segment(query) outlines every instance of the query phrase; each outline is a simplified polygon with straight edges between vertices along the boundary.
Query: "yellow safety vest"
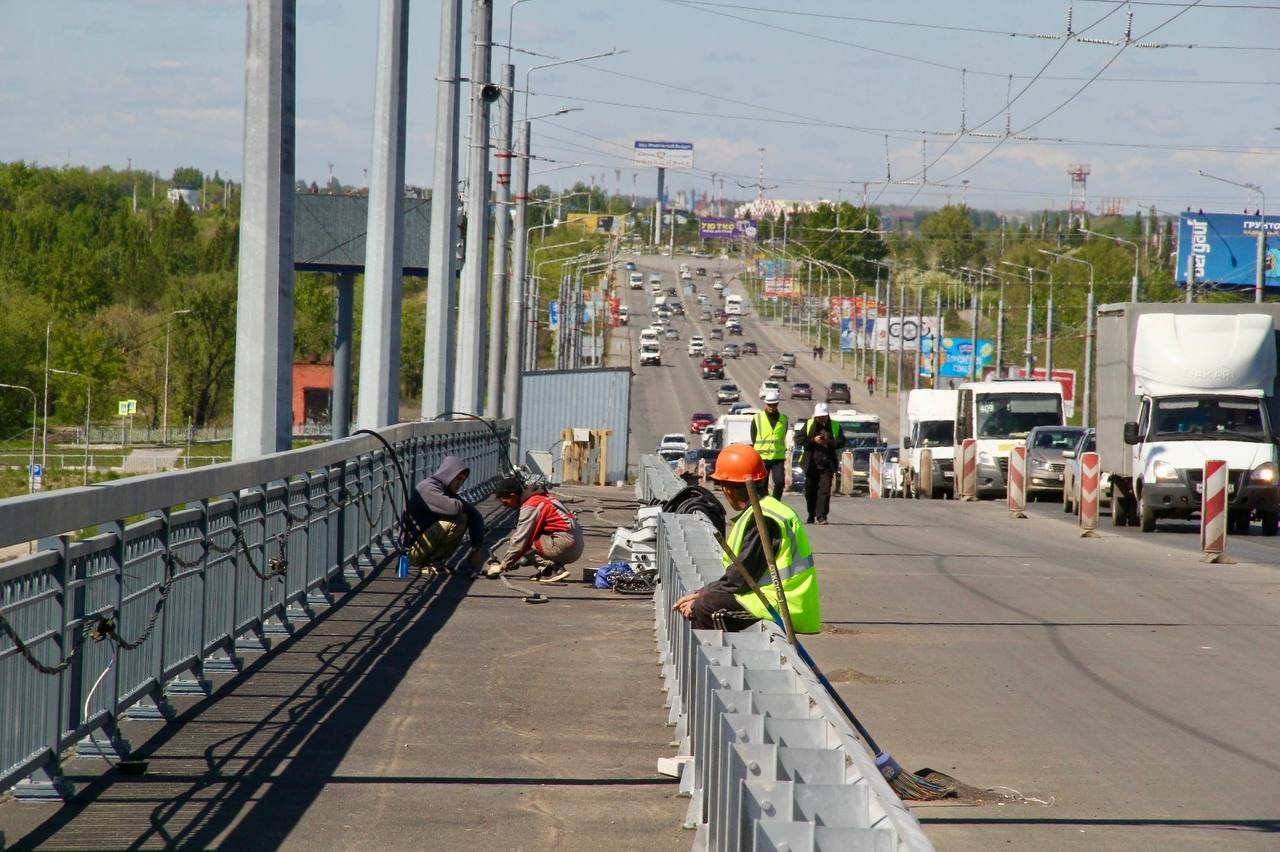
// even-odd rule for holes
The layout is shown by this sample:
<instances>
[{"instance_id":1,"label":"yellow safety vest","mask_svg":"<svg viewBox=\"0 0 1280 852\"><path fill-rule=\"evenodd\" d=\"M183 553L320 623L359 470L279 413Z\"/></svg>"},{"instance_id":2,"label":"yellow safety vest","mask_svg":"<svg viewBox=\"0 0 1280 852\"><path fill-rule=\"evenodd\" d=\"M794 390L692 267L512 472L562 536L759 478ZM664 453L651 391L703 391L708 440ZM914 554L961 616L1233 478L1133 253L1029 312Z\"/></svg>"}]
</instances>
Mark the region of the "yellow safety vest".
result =
<instances>
[{"instance_id":1,"label":"yellow safety vest","mask_svg":"<svg viewBox=\"0 0 1280 852\"><path fill-rule=\"evenodd\" d=\"M796 633L809 634L818 633L820 629L820 596L811 546L804 528L795 512L782 502L765 495L760 501L765 516L779 525L783 533L775 559L791 618L793 628ZM748 508L738 515L726 541L734 553L739 553L748 530L753 529L755 524L752 511ZM771 620L769 612L750 589L735 597L747 612L763 620ZM767 575L757 583L765 596L777 610L777 594L771 578ZM722 562L727 570L731 562L727 555L722 555Z\"/></svg>"},{"instance_id":2,"label":"yellow safety vest","mask_svg":"<svg viewBox=\"0 0 1280 852\"><path fill-rule=\"evenodd\" d=\"M754 415L753 422L755 429L755 437L753 447L763 460L770 461L784 459L786 454L785 447L785 439L787 427L787 417L779 412L776 423L771 426L766 412L760 411Z\"/></svg>"}]
</instances>

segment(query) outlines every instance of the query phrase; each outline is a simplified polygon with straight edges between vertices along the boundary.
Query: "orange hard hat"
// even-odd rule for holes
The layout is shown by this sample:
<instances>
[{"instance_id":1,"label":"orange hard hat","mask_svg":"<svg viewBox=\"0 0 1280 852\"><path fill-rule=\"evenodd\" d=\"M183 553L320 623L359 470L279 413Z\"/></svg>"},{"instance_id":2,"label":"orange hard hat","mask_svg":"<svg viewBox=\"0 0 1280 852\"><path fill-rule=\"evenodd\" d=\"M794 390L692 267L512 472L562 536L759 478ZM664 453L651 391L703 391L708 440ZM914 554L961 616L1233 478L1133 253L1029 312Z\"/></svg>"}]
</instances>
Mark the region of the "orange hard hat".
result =
<instances>
[{"instance_id":1,"label":"orange hard hat","mask_svg":"<svg viewBox=\"0 0 1280 852\"><path fill-rule=\"evenodd\" d=\"M748 480L763 481L767 478L767 471L761 456L750 444L731 444L719 453L711 479L722 482L744 482Z\"/></svg>"}]
</instances>

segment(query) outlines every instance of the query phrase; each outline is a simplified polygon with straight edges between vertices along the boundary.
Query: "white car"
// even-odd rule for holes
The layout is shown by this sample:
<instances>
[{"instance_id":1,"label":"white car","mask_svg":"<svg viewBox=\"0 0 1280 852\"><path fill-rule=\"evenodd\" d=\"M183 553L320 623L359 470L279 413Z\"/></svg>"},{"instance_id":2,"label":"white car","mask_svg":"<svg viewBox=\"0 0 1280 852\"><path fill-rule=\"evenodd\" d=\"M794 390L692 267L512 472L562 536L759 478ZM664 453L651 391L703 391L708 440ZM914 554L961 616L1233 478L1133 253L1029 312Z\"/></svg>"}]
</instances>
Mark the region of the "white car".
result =
<instances>
[{"instance_id":1,"label":"white car","mask_svg":"<svg viewBox=\"0 0 1280 852\"><path fill-rule=\"evenodd\" d=\"M781 394L780 384L777 380L766 379L761 385L758 392L758 397L763 398L770 390Z\"/></svg>"},{"instance_id":2,"label":"white car","mask_svg":"<svg viewBox=\"0 0 1280 852\"><path fill-rule=\"evenodd\" d=\"M682 433L667 433L662 436L658 444L657 449L659 453L669 450L673 450L686 451L689 447L687 437Z\"/></svg>"},{"instance_id":3,"label":"white car","mask_svg":"<svg viewBox=\"0 0 1280 852\"><path fill-rule=\"evenodd\" d=\"M690 338L688 345L688 356L693 357L703 355L705 343L701 335L695 335Z\"/></svg>"},{"instance_id":4,"label":"white car","mask_svg":"<svg viewBox=\"0 0 1280 852\"><path fill-rule=\"evenodd\" d=\"M716 279L713 284L713 289L717 291L723 291L725 286L722 280Z\"/></svg>"}]
</instances>

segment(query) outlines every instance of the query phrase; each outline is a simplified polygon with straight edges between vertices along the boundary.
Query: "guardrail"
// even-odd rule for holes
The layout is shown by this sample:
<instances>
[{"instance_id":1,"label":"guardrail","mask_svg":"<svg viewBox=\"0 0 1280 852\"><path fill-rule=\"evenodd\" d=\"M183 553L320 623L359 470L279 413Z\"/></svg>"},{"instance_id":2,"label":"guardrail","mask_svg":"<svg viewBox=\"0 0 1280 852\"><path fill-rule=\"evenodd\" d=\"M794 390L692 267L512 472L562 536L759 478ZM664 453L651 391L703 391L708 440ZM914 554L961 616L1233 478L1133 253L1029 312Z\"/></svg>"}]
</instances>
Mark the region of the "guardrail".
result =
<instances>
[{"instance_id":1,"label":"guardrail","mask_svg":"<svg viewBox=\"0 0 1280 852\"><path fill-rule=\"evenodd\" d=\"M686 487L687 483L678 477L660 456L649 454L640 456L637 467L636 494L638 500L647 504L664 503Z\"/></svg>"},{"instance_id":2,"label":"guardrail","mask_svg":"<svg viewBox=\"0 0 1280 852\"><path fill-rule=\"evenodd\" d=\"M658 568L661 582L655 595L656 634L671 723L675 725L680 746L681 792L691 798L684 825L697 831L693 847L700 850L773 849L932 850L920 826L878 771L873 759L812 672L774 626L759 624L739 633L694 629L670 608L674 600L724 573L719 550L708 527L697 516L662 514L659 524Z\"/></svg>"},{"instance_id":3,"label":"guardrail","mask_svg":"<svg viewBox=\"0 0 1280 852\"><path fill-rule=\"evenodd\" d=\"M121 718L166 718L168 694L209 694L208 672L237 670L237 651L263 651L292 631L291 624L311 618L395 551L394 531L406 490L433 471L447 454L460 455L472 469L465 497L480 500L492 491L510 435L509 421L492 430L480 422L400 424L380 433L396 449L393 456L374 437L356 437L257 459L0 501L0 546L38 540L36 551L0 566L0 792L11 787L19 798L60 800L72 792L59 774L63 751L74 745L81 756L126 756L129 745L118 736Z\"/></svg>"}]
</instances>

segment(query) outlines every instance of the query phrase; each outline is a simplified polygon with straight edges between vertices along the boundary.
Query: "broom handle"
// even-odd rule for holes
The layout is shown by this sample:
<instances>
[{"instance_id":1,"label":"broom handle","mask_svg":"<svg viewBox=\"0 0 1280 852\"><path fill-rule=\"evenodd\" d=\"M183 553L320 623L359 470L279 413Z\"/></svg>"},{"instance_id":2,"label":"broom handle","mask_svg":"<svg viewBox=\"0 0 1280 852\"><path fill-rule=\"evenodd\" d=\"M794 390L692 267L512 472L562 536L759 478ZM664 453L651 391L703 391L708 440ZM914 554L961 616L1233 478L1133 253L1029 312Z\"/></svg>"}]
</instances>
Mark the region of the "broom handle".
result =
<instances>
[{"instance_id":1,"label":"broom handle","mask_svg":"<svg viewBox=\"0 0 1280 852\"><path fill-rule=\"evenodd\" d=\"M782 624L788 641L793 647L797 644L787 601L784 592L781 579L763 511L752 479L746 479L744 483L751 503L751 509L765 558L773 583L782 617Z\"/></svg>"},{"instance_id":2,"label":"broom handle","mask_svg":"<svg viewBox=\"0 0 1280 852\"><path fill-rule=\"evenodd\" d=\"M862 724L832 685L801 643L792 635L788 641L815 675L824 689L855 728L864 741L877 756L883 753L870 733ZM754 579L742 563L738 555L733 552L723 535L713 529L715 539L740 575L767 610L771 617L779 626L784 626L778 612L771 604Z\"/></svg>"}]
</instances>

